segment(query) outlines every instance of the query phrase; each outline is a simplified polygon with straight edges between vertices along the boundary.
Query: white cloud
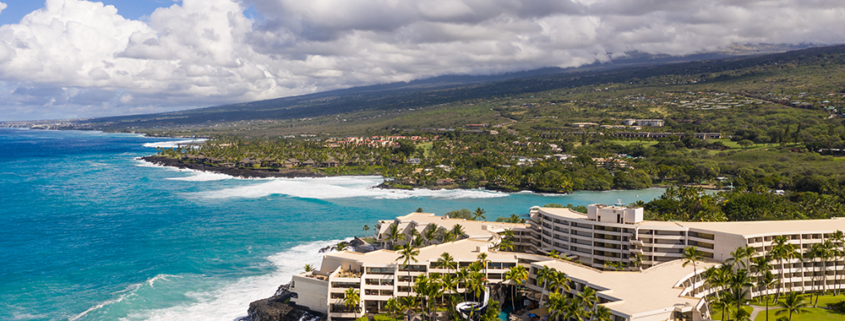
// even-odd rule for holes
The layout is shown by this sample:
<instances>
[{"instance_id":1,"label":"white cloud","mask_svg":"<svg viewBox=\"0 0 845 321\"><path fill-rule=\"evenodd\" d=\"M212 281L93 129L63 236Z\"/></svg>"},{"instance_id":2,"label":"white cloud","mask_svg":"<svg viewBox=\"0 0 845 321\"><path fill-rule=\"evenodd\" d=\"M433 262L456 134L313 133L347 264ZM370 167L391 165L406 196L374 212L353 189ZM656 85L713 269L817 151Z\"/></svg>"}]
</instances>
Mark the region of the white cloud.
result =
<instances>
[{"instance_id":1,"label":"white cloud","mask_svg":"<svg viewBox=\"0 0 845 321\"><path fill-rule=\"evenodd\" d=\"M0 2L0 13L7 8L7 4L6 3Z\"/></svg>"},{"instance_id":2,"label":"white cloud","mask_svg":"<svg viewBox=\"0 0 845 321\"><path fill-rule=\"evenodd\" d=\"M839 28L845 9L845 3L835 0L763 0L751 1L701 0L679 1L667 0L319 0L185 0L157 10L142 21L124 19L114 7L82 0L48 0L44 8L28 14L17 24L0 26L0 99L8 103L0 111L7 118L47 118L157 111L279 97L356 85L406 80L451 73L491 73L554 66L577 66L633 49L653 53L684 54L714 49L736 43L841 43L845 38L845 29ZM260 14L257 22L246 17L242 11L252 4Z\"/></svg>"}]
</instances>

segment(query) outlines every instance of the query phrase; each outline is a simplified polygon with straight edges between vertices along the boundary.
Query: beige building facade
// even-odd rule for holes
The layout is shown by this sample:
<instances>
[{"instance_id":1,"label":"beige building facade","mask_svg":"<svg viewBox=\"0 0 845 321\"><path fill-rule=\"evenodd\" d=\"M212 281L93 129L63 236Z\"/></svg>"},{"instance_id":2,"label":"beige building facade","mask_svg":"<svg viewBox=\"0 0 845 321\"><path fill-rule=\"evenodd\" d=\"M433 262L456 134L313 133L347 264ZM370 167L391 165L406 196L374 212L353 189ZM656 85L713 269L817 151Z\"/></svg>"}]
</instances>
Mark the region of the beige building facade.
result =
<instances>
[{"instance_id":1,"label":"beige building facade","mask_svg":"<svg viewBox=\"0 0 845 321\"><path fill-rule=\"evenodd\" d=\"M484 253L490 262L485 272L490 283L504 283L504 273L513 266L522 265L529 269L530 275L526 285L536 300L542 302L548 293L536 280L537 271L546 266L565 273L571 280L572 296L587 287L595 289L601 303L610 309L615 320L706 320L705 296L715 291L706 287L700 276L693 285L693 271L700 273L725 261L737 247L752 246L760 256L772 250L774 238L783 234L803 251L829 238L836 230L845 230L845 219L790 221L738 222L663 222L643 220L643 209L591 204L585 214L568 209L531 207L527 224L470 221L443 217L428 213L414 213L378 223L373 234L376 240L389 248L407 243L416 235L424 235L426 230L451 231L459 224L463 230L461 240L443 243L438 238L424 239L415 261L403 266L399 252L384 249L363 253L345 251L325 255L319 269L293 276L290 290L298 294L292 301L333 318L353 318L362 314L384 312L384 303L392 297L415 295L411 290L416 276L434 273L456 273L438 266L437 261L443 253L449 253L461 268L477 261L479 254ZM818 260L792 260L783 262L787 276L781 290L809 291L824 278L828 289L843 285L845 277L845 258L839 256L836 263L823 264ZM684 248L693 245L706 256L706 261L684 267L679 259ZM349 288L356 288L361 295L362 311L352 311L343 306L344 292ZM514 233L514 249L508 252L493 250L507 229ZM406 240L390 241L391 226L404 235ZM554 252L579 263L548 257ZM751 296L765 295L766 289L751 289ZM773 273L780 275L780 262L772 262ZM458 292L467 291L459 287Z\"/></svg>"}]
</instances>

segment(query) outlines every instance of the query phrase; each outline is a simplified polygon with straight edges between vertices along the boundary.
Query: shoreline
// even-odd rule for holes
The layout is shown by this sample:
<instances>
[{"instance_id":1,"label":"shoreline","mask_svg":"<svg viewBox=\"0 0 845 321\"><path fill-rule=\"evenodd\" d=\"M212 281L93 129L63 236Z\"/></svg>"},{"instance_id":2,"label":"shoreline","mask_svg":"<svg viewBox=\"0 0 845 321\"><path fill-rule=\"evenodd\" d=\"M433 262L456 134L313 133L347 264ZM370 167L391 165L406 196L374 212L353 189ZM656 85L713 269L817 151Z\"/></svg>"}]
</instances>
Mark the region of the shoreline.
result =
<instances>
[{"instance_id":1,"label":"shoreline","mask_svg":"<svg viewBox=\"0 0 845 321\"><path fill-rule=\"evenodd\" d=\"M185 162L180 159L175 159L162 156L151 155L135 158L154 165L205 172L222 174L236 178L250 179L273 178L316 178L341 177L382 176L375 174L335 175L329 175L306 169L249 169L233 167L227 167L213 166L205 164L191 163ZM456 185L443 187L439 186L415 186L411 189L395 187L386 182L381 183L371 187L380 189L401 191L424 190L469 190L478 189L509 194L516 194L526 192L540 195L544 194L558 196L569 195L575 192L601 192L618 191L614 190L601 191L581 190L569 192L557 192L528 188L520 188L516 190L505 188L500 188L488 186L480 186L472 188ZM652 186L648 188L660 188L664 186Z\"/></svg>"},{"instance_id":2,"label":"shoreline","mask_svg":"<svg viewBox=\"0 0 845 321\"><path fill-rule=\"evenodd\" d=\"M288 169L275 170L255 169L245 169L234 167L226 167L212 166L204 164L190 163L183 162L180 160L159 156L141 156L138 159L155 165L194 170L204 172L209 172L223 174L237 178L239 177L248 179L251 178L317 178L330 177L327 175L306 170Z\"/></svg>"}]
</instances>

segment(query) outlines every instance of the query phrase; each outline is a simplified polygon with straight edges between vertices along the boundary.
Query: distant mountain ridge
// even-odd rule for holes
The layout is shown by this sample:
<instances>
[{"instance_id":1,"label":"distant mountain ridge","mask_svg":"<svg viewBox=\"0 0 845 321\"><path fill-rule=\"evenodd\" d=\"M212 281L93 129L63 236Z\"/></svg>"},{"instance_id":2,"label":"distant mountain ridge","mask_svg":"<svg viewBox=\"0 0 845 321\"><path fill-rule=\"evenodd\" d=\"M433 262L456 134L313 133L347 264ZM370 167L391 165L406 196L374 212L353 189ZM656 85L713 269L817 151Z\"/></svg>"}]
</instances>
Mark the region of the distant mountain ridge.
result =
<instances>
[{"instance_id":1,"label":"distant mountain ridge","mask_svg":"<svg viewBox=\"0 0 845 321\"><path fill-rule=\"evenodd\" d=\"M769 57L773 59L790 59L791 55L816 51L843 50L843 46L818 47L812 44L790 45L764 45L738 45L719 52L702 53L684 56L655 55L638 52L628 52L625 57L604 63L599 62L575 68L562 68L552 67L493 75L446 75L411 81L349 88L296 96L162 113L85 119L76 121L81 123L98 124L103 129L167 127L192 124L262 119L285 119L324 116L370 109L383 110L411 108L494 95L508 95L595 83L627 77L643 77L650 75L676 73L686 69L685 64L707 61L727 65L736 60L745 60L753 64L758 57ZM790 49L801 49L778 54L761 55L762 53Z\"/></svg>"}]
</instances>

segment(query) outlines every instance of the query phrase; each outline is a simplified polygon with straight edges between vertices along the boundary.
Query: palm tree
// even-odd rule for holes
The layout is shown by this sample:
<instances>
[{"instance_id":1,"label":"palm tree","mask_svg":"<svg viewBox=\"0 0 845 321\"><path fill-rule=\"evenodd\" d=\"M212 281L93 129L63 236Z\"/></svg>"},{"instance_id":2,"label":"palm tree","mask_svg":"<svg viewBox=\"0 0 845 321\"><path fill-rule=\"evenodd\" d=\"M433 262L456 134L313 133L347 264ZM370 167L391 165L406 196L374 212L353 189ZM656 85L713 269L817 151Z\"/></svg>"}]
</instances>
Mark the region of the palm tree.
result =
<instances>
[{"instance_id":1,"label":"palm tree","mask_svg":"<svg viewBox=\"0 0 845 321\"><path fill-rule=\"evenodd\" d=\"M517 266L512 267L506 272L504 276L506 281L510 281L513 285L512 298L512 310L515 311L515 295L518 289L518 285L522 284L528 277L528 272L525 267L520 265L515 265Z\"/></svg>"},{"instance_id":2,"label":"palm tree","mask_svg":"<svg viewBox=\"0 0 845 321\"><path fill-rule=\"evenodd\" d=\"M725 259L725 263L734 266L742 265L742 268L748 268L747 260L757 251L753 247L748 246L744 247L739 247L729 254L732 256L726 260Z\"/></svg>"},{"instance_id":3,"label":"palm tree","mask_svg":"<svg viewBox=\"0 0 845 321\"><path fill-rule=\"evenodd\" d=\"M431 245L434 240L436 240L438 233L438 229L436 225L432 224L431 224L426 227L426 228L423 233L424 238L425 237L427 245Z\"/></svg>"},{"instance_id":4,"label":"palm tree","mask_svg":"<svg viewBox=\"0 0 845 321\"><path fill-rule=\"evenodd\" d=\"M411 311L417 306L418 302L417 303L418 299L416 296L410 296L400 297L400 302L401 310L405 311L407 315L408 320L411 320Z\"/></svg>"},{"instance_id":5,"label":"palm tree","mask_svg":"<svg viewBox=\"0 0 845 321\"><path fill-rule=\"evenodd\" d=\"M729 295L726 295L722 296L717 296L716 301L715 299L714 305L721 308L721 321L725 321L726 316L729 308L732 305L733 301L731 296Z\"/></svg>"},{"instance_id":6,"label":"palm tree","mask_svg":"<svg viewBox=\"0 0 845 321\"><path fill-rule=\"evenodd\" d=\"M804 258L809 260L814 267L815 264L815 260L821 256L821 244L817 243L811 246L804 254ZM813 300L813 292L815 292L816 275L815 268L813 268L811 278L811 293L810 304ZM802 294L806 292L805 288L802 288Z\"/></svg>"},{"instance_id":7,"label":"palm tree","mask_svg":"<svg viewBox=\"0 0 845 321\"><path fill-rule=\"evenodd\" d=\"M757 282L757 286L765 291L766 291L764 298L766 302L766 321L768 321L769 299L770 295L768 292L771 289L779 285L779 282L771 272L771 271L767 270L758 278Z\"/></svg>"},{"instance_id":8,"label":"palm tree","mask_svg":"<svg viewBox=\"0 0 845 321\"><path fill-rule=\"evenodd\" d=\"M485 277L483 274L476 272L472 272L468 281L468 289L471 289L475 297L479 296L484 290L484 288L487 282Z\"/></svg>"},{"instance_id":9,"label":"palm tree","mask_svg":"<svg viewBox=\"0 0 845 321\"><path fill-rule=\"evenodd\" d=\"M465 229L459 224L455 224L457 225L454 225L451 231L454 236L456 240L459 239L461 239L465 233Z\"/></svg>"},{"instance_id":10,"label":"palm tree","mask_svg":"<svg viewBox=\"0 0 845 321\"><path fill-rule=\"evenodd\" d=\"M370 227L369 226L365 224L363 228L364 233L365 231L365 236L366 234L370 229Z\"/></svg>"},{"instance_id":11,"label":"palm tree","mask_svg":"<svg viewBox=\"0 0 845 321\"><path fill-rule=\"evenodd\" d=\"M845 251L843 251L843 244L845 244L845 236L841 230L837 230L829 237L833 241L835 250L833 253L834 263L834 284L836 284L835 295L839 295L839 291L841 287L841 283L839 283L838 270L838 266L839 256L845 255Z\"/></svg>"},{"instance_id":12,"label":"palm tree","mask_svg":"<svg viewBox=\"0 0 845 321\"><path fill-rule=\"evenodd\" d=\"M447 231L442 234L442 243L446 243L451 242L456 240L456 236L450 231Z\"/></svg>"},{"instance_id":13,"label":"palm tree","mask_svg":"<svg viewBox=\"0 0 845 321\"><path fill-rule=\"evenodd\" d=\"M411 244L405 244L403 248L399 252L400 256L394 261L398 261L402 260L402 264L408 271L408 278L410 279L410 275L411 271L408 268L410 261L417 262L416 256L420 254L419 250L411 246ZM410 296L410 286L408 292L408 296Z\"/></svg>"},{"instance_id":14,"label":"palm tree","mask_svg":"<svg viewBox=\"0 0 845 321\"><path fill-rule=\"evenodd\" d=\"M481 264L484 271L484 274L486 277L487 273L487 266L490 261L488 257L487 253L482 252L477 255L477 261Z\"/></svg>"},{"instance_id":15,"label":"palm tree","mask_svg":"<svg viewBox=\"0 0 845 321\"><path fill-rule=\"evenodd\" d=\"M473 212L473 220L479 220L479 218L486 221L486 217L483 215L487 212L479 207Z\"/></svg>"},{"instance_id":16,"label":"palm tree","mask_svg":"<svg viewBox=\"0 0 845 321\"><path fill-rule=\"evenodd\" d=\"M788 320L791 321L793 314L799 314L804 312L808 312L808 304L804 301L804 297L796 292L790 292L785 296L784 300L779 302L779 306L783 309L776 312L775 315L779 315L781 314L788 313Z\"/></svg>"},{"instance_id":17,"label":"palm tree","mask_svg":"<svg viewBox=\"0 0 845 321\"><path fill-rule=\"evenodd\" d=\"M588 311L593 312L598 301L597 294L595 290L589 287L584 287L583 291L578 294L578 297L584 305Z\"/></svg>"},{"instance_id":18,"label":"palm tree","mask_svg":"<svg viewBox=\"0 0 845 321\"><path fill-rule=\"evenodd\" d=\"M692 246L693 247L685 247L682 254L682 258L683 262L682 267L686 267L689 263L693 265L694 272L692 286L693 284L693 290L690 296L694 296L696 292L697 274L697 262L703 260L703 252L698 251L696 247Z\"/></svg>"},{"instance_id":19,"label":"palm tree","mask_svg":"<svg viewBox=\"0 0 845 321\"><path fill-rule=\"evenodd\" d=\"M457 277L456 277L451 274L446 274L442 276L440 281L443 288L443 292L446 293L451 293L449 294L457 293L458 281Z\"/></svg>"},{"instance_id":20,"label":"palm tree","mask_svg":"<svg viewBox=\"0 0 845 321\"><path fill-rule=\"evenodd\" d=\"M750 317L750 313L747 310L739 309L733 312L733 320L736 321L751 321Z\"/></svg>"},{"instance_id":21,"label":"palm tree","mask_svg":"<svg viewBox=\"0 0 845 321\"><path fill-rule=\"evenodd\" d=\"M385 303L384 307L390 314L395 321L396 317L396 311L402 310L401 309L401 305L397 299L395 298L397 297L392 297Z\"/></svg>"},{"instance_id":22,"label":"palm tree","mask_svg":"<svg viewBox=\"0 0 845 321\"><path fill-rule=\"evenodd\" d=\"M549 289L553 291L563 293L564 291L567 292L571 291L569 284L571 281L565 273L553 270L551 274L548 278L549 280Z\"/></svg>"},{"instance_id":23,"label":"palm tree","mask_svg":"<svg viewBox=\"0 0 845 321\"><path fill-rule=\"evenodd\" d=\"M397 241L405 239L405 235L399 229L399 228L398 224L391 224L384 236L384 238L390 242L391 246L391 248L394 246Z\"/></svg>"},{"instance_id":24,"label":"palm tree","mask_svg":"<svg viewBox=\"0 0 845 321\"><path fill-rule=\"evenodd\" d=\"M787 251L788 237L781 235L775 237L773 241L773 245L771 253L773 259L780 261L780 269L779 274L780 282L780 286L778 287L776 296L774 299L775 301L779 300L780 294L782 289L784 285L784 261L787 257L786 253Z\"/></svg>"},{"instance_id":25,"label":"palm tree","mask_svg":"<svg viewBox=\"0 0 845 321\"><path fill-rule=\"evenodd\" d=\"M466 268L462 268L456 272L457 281L462 285L465 290L464 295L464 299L468 298L467 297L467 286L469 281L470 275L470 271Z\"/></svg>"},{"instance_id":26,"label":"palm tree","mask_svg":"<svg viewBox=\"0 0 845 321\"><path fill-rule=\"evenodd\" d=\"M543 285L544 292L547 288L547 284L548 284L550 279L555 271L550 268L547 266L543 266L540 270L536 271L536 282L538 283L542 283Z\"/></svg>"},{"instance_id":27,"label":"palm tree","mask_svg":"<svg viewBox=\"0 0 845 321\"><path fill-rule=\"evenodd\" d=\"M360 302L360 298L359 291L354 288L348 288L345 292L344 304L347 308L355 310L356 319L357 317L357 312L359 309Z\"/></svg>"},{"instance_id":28,"label":"palm tree","mask_svg":"<svg viewBox=\"0 0 845 321\"><path fill-rule=\"evenodd\" d=\"M306 264L304 268L305 272L312 272L314 269L313 265L309 264Z\"/></svg>"},{"instance_id":29,"label":"palm tree","mask_svg":"<svg viewBox=\"0 0 845 321\"><path fill-rule=\"evenodd\" d=\"M611 321L614 319L609 308L605 307L607 306L598 305L594 313L594 320L597 321Z\"/></svg>"},{"instance_id":30,"label":"palm tree","mask_svg":"<svg viewBox=\"0 0 845 321\"><path fill-rule=\"evenodd\" d=\"M734 294L735 295L734 299L736 304L736 309L740 309L743 302L743 297L747 292L743 290L747 288L753 287L752 279L748 275L748 271L744 269L738 269L729 279L728 285Z\"/></svg>"},{"instance_id":31,"label":"palm tree","mask_svg":"<svg viewBox=\"0 0 845 321\"><path fill-rule=\"evenodd\" d=\"M568 303L569 299L564 295L557 293L550 293L548 301L544 305L549 312L549 319L553 320L557 320L562 316L567 320Z\"/></svg>"},{"instance_id":32,"label":"palm tree","mask_svg":"<svg viewBox=\"0 0 845 321\"><path fill-rule=\"evenodd\" d=\"M813 307L816 307L819 299L822 294L826 293L827 289L827 272L826 274L827 261L836 256L836 250L834 245L831 240L826 240L822 243L818 245L818 255L822 262L822 278L821 287L820 291L816 295L816 299L814 302Z\"/></svg>"},{"instance_id":33,"label":"palm tree","mask_svg":"<svg viewBox=\"0 0 845 321\"><path fill-rule=\"evenodd\" d=\"M448 272L449 274L452 269L457 269L457 263L454 259L448 252L444 252L436 262L436 263L438 267L447 269L447 274Z\"/></svg>"}]
</instances>

